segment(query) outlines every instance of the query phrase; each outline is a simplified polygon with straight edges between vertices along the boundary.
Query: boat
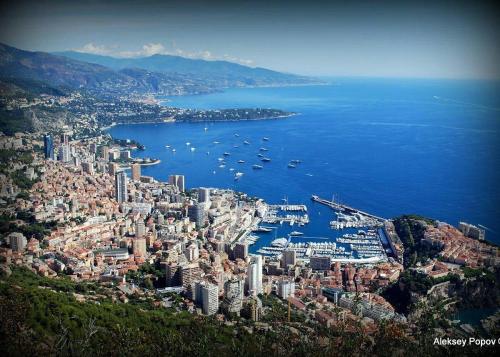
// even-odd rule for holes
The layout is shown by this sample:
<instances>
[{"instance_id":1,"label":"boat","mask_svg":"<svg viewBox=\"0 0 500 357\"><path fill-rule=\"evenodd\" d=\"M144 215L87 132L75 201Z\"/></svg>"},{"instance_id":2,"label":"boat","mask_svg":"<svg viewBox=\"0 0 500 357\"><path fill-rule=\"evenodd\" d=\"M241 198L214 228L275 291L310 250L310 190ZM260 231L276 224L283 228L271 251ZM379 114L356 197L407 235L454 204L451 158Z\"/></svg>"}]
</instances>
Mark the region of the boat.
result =
<instances>
[{"instance_id":1,"label":"boat","mask_svg":"<svg viewBox=\"0 0 500 357\"><path fill-rule=\"evenodd\" d=\"M228 156L231 154L228 152L224 152L223 154L224 156Z\"/></svg>"},{"instance_id":2,"label":"boat","mask_svg":"<svg viewBox=\"0 0 500 357\"><path fill-rule=\"evenodd\" d=\"M230 172L234 171L234 168L230 168L229 171L232 171Z\"/></svg>"},{"instance_id":3,"label":"boat","mask_svg":"<svg viewBox=\"0 0 500 357\"><path fill-rule=\"evenodd\" d=\"M224 162L224 158L220 157L219 159L218 157L218 161L222 162L223 160Z\"/></svg>"},{"instance_id":4,"label":"boat","mask_svg":"<svg viewBox=\"0 0 500 357\"><path fill-rule=\"evenodd\" d=\"M186 142L186 146L190 146L192 144L190 142Z\"/></svg>"},{"instance_id":5,"label":"boat","mask_svg":"<svg viewBox=\"0 0 500 357\"><path fill-rule=\"evenodd\" d=\"M303 161L296 159L292 159L294 160L289 161L294 164L298 164L302 162Z\"/></svg>"},{"instance_id":6,"label":"boat","mask_svg":"<svg viewBox=\"0 0 500 357\"><path fill-rule=\"evenodd\" d=\"M211 153L207 151L206 154L207 155L209 155Z\"/></svg>"},{"instance_id":7,"label":"boat","mask_svg":"<svg viewBox=\"0 0 500 357\"><path fill-rule=\"evenodd\" d=\"M292 163L290 163L286 166L288 166L288 168L296 168L296 165Z\"/></svg>"},{"instance_id":8,"label":"boat","mask_svg":"<svg viewBox=\"0 0 500 357\"><path fill-rule=\"evenodd\" d=\"M224 168L227 166L225 164L221 164L220 166L219 164L219 168Z\"/></svg>"},{"instance_id":9,"label":"boat","mask_svg":"<svg viewBox=\"0 0 500 357\"><path fill-rule=\"evenodd\" d=\"M274 247L282 248L285 247L288 242L289 241L285 238L283 237L275 239L271 242L271 246Z\"/></svg>"},{"instance_id":10,"label":"boat","mask_svg":"<svg viewBox=\"0 0 500 357\"><path fill-rule=\"evenodd\" d=\"M253 169L262 169L263 167L263 166L255 164L255 165L252 166Z\"/></svg>"},{"instance_id":11,"label":"boat","mask_svg":"<svg viewBox=\"0 0 500 357\"><path fill-rule=\"evenodd\" d=\"M241 163L245 163L245 161L243 160L239 160L236 162Z\"/></svg>"},{"instance_id":12,"label":"boat","mask_svg":"<svg viewBox=\"0 0 500 357\"><path fill-rule=\"evenodd\" d=\"M218 144L221 142L217 141L213 141L213 144Z\"/></svg>"},{"instance_id":13,"label":"boat","mask_svg":"<svg viewBox=\"0 0 500 357\"><path fill-rule=\"evenodd\" d=\"M297 231L293 231L288 235L293 236L300 236L304 234L304 233Z\"/></svg>"},{"instance_id":14,"label":"boat","mask_svg":"<svg viewBox=\"0 0 500 357\"><path fill-rule=\"evenodd\" d=\"M263 156L264 158L264 155L259 153L258 155L257 153L257 156L262 158Z\"/></svg>"},{"instance_id":15,"label":"boat","mask_svg":"<svg viewBox=\"0 0 500 357\"><path fill-rule=\"evenodd\" d=\"M204 130L207 131L208 129L208 127L205 127Z\"/></svg>"},{"instance_id":16,"label":"boat","mask_svg":"<svg viewBox=\"0 0 500 357\"><path fill-rule=\"evenodd\" d=\"M267 141L270 139L266 137L262 137L264 138L261 140Z\"/></svg>"},{"instance_id":17,"label":"boat","mask_svg":"<svg viewBox=\"0 0 500 357\"><path fill-rule=\"evenodd\" d=\"M244 173L240 172L236 172L235 177L240 177L244 175Z\"/></svg>"},{"instance_id":18,"label":"boat","mask_svg":"<svg viewBox=\"0 0 500 357\"><path fill-rule=\"evenodd\" d=\"M234 135L235 137L239 137L239 134L235 133Z\"/></svg>"},{"instance_id":19,"label":"boat","mask_svg":"<svg viewBox=\"0 0 500 357\"><path fill-rule=\"evenodd\" d=\"M190 149L192 152L196 150L196 148L195 147L191 147Z\"/></svg>"},{"instance_id":20,"label":"boat","mask_svg":"<svg viewBox=\"0 0 500 357\"><path fill-rule=\"evenodd\" d=\"M256 232L271 232L272 230L272 228L260 226L259 226L251 231Z\"/></svg>"},{"instance_id":21,"label":"boat","mask_svg":"<svg viewBox=\"0 0 500 357\"><path fill-rule=\"evenodd\" d=\"M261 147L259 150L262 151L268 151L268 149L266 148Z\"/></svg>"},{"instance_id":22,"label":"boat","mask_svg":"<svg viewBox=\"0 0 500 357\"><path fill-rule=\"evenodd\" d=\"M265 157L261 159L261 161L265 162L269 162L272 160L269 158Z\"/></svg>"},{"instance_id":23,"label":"boat","mask_svg":"<svg viewBox=\"0 0 500 357\"><path fill-rule=\"evenodd\" d=\"M245 140L243 143L246 145L250 145L250 142L249 142Z\"/></svg>"},{"instance_id":24,"label":"boat","mask_svg":"<svg viewBox=\"0 0 500 357\"><path fill-rule=\"evenodd\" d=\"M168 148L172 147L169 145L164 146L167 148Z\"/></svg>"},{"instance_id":25,"label":"boat","mask_svg":"<svg viewBox=\"0 0 500 357\"><path fill-rule=\"evenodd\" d=\"M172 152L176 152L176 151L175 147L173 150L172 148Z\"/></svg>"},{"instance_id":26,"label":"boat","mask_svg":"<svg viewBox=\"0 0 500 357\"><path fill-rule=\"evenodd\" d=\"M233 148L238 148L240 146L238 145L234 145Z\"/></svg>"}]
</instances>

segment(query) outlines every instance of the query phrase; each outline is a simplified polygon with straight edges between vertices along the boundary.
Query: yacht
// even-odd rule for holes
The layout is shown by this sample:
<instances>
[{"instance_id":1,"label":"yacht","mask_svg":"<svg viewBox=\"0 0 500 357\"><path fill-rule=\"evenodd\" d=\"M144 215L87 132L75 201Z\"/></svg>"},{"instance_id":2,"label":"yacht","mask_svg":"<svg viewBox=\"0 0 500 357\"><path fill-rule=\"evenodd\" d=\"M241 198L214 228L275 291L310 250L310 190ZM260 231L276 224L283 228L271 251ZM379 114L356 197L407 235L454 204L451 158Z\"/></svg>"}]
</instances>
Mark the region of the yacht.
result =
<instances>
[{"instance_id":1,"label":"yacht","mask_svg":"<svg viewBox=\"0 0 500 357\"><path fill-rule=\"evenodd\" d=\"M286 238L282 237L283 238L279 238L272 241L271 244L272 247L277 247L281 248L285 247L288 241Z\"/></svg>"},{"instance_id":2,"label":"yacht","mask_svg":"<svg viewBox=\"0 0 500 357\"><path fill-rule=\"evenodd\" d=\"M235 137L239 137L239 134L235 133L234 135Z\"/></svg>"},{"instance_id":3,"label":"yacht","mask_svg":"<svg viewBox=\"0 0 500 357\"><path fill-rule=\"evenodd\" d=\"M196 149L195 147L191 147L190 149L193 153Z\"/></svg>"},{"instance_id":4,"label":"yacht","mask_svg":"<svg viewBox=\"0 0 500 357\"><path fill-rule=\"evenodd\" d=\"M221 142L218 141L214 141L213 144L219 144Z\"/></svg>"},{"instance_id":5,"label":"yacht","mask_svg":"<svg viewBox=\"0 0 500 357\"><path fill-rule=\"evenodd\" d=\"M259 150L262 151L268 151L268 149L266 148L261 147Z\"/></svg>"},{"instance_id":6,"label":"yacht","mask_svg":"<svg viewBox=\"0 0 500 357\"><path fill-rule=\"evenodd\" d=\"M264 138L261 140L266 141L268 141L270 139L266 137L262 137Z\"/></svg>"},{"instance_id":7,"label":"yacht","mask_svg":"<svg viewBox=\"0 0 500 357\"><path fill-rule=\"evenodd\" d=\"M167 148L168 148L172 147L169 145L164 146Z\"/></svg>"},{"instance_id":8,"label":"yacht","mask_svg":"<svg viewBox=\"0 0 500 357\"><path fill-rule=\"evenodd\" d=\"M190 146L192 144L190 142L186 142L186 146Z\"/></svg>"},{"instance_id":9,"label":"yacht","mask_svg":"<svg viewBox=\"0 0 500 357\"><path fill-rule=\"evenodd\" d=\"M239 160L236 162L241 163L245 163L245 161L243 160Z\"/></svg>"},{"instance_id":10,"label":"yacht","mask_svg":"<svg viewBox=\"0 0 500 357\"><path fill-rule=\"evenodd\" d=\"M219 164L219 168L224 168L227 166L225 164L221 164L220 166Z\"/></svg>"},{"instance_id":11,"label":"yacht","mask_svg":"<svg viewBox=\"0 0 500 357\"><path fill-rule=\"evenodd\" d=\"M296 168L296 165L292 163L290 163L286 166L288 166L288 168Z\"/></svg>"},{"instance_id":12,"label":"yacht","mask_svg":"<svg viewBox=\"0 0 500 357\"><path fill-rule=\"evenodd\" d=\"M256 232L271 232L272 230L272 228L260 226L259 226L251 231Z\"/></svg>"},{"instance_id":13,"label":"yacht","mask_svg":"<svg viewBox=\"0 0 500 357\"><path fill-rule=\"evenodd\" d=\"M172 148L172 152L176 152L176 151L175 147L173 150Z\"/></svg>"},{"instance_id":14,"label":"yacht","mask_svg":"<svg viewBox=\"0 0 500 357\"><path fill-rule=\"evenodd\" d=\"M304 234L304 233L297 231L292 231L290 234L290 236L300 236Z\"/></svg>"},{"instance_id":15,"label":"yacht","mask_svg":"<svg viewBox=\"0 0 500 357\"><path fill-rule=\"evenodd\" d=\"M223 154L224 156L228 156L231 154L228 152L224 152Z\"/></svg>"},{"instance_id":16,"label":"yacht","mask_svg":"<svg viewBox=\"0 0 500 357\"><path fill-rule=\"evenodd\" d=\"M255 164L255 165L252 166L253 169L262 169L263 167L263 166Z\"/></svg>"},{"instance_id":17,"label":"yacht","mask_svg":"<svg viewBox=\"0 0 500 357\"><path fill-rule=\"evenodd\" d=\"M301 160L296 159L289 161L294 164L298 164L302 162Z\"/></svg>"},{"instance_id":18,"label":"yacht","mask_svg":"<svg viewBox=\"0 0 500 357\"><path fill-rule=\"evenodd\" d=\"M269 162L272 160L269 158L265 157L261 159L261 161L265 162Z\"/></svg>"},{"instance_id":19,"label":"yacht","mask_svg":"<svg viewBox=\"0 0 500 357\"><path fill-rule=\"evenodd\" d=\"M249 145L251 143L245 140L243 143L246 145Z\"/></svg>"},{"instance_id":20,"label":"yacht","mask_svg":"<svg viewBox=\"0 0 500 357\"><path fill-rule=\"evenodd\" d=\"M264 155L259 153L258 155L257 153L257 156L262 158L263 156L264 158Z\"/></svg>"},{"instance_id":21,"label":"yacht","mask_svg":"<svg viewBox=\"0 0 500 357\"><path fill-rule=\"evenodd\" d=\"M205 126L204 131L207 131L208 129L208 127L206 127Z\"/></svg>"}]
</instances>

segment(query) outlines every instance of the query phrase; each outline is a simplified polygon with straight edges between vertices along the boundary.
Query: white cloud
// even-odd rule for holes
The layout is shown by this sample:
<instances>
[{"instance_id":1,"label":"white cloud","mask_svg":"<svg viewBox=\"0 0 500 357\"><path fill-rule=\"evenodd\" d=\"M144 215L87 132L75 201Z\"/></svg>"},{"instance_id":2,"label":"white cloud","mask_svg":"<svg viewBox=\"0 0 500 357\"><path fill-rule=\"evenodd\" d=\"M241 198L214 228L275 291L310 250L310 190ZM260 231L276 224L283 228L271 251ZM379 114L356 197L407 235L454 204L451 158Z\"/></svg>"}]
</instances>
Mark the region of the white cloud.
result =
<instances>
[{"instance_id":1,"label":"white cloud","mask_svg":"<svg viewBox=\"0 0 500 357\"><path fill-rule=\"evenodd\" d=\"M223 60L237 63L245 65L253 65L253 60L243 59L225 54L222 56L217 56L207 50L195 52L186 51L176 47L175 41L172 41L172 48L169 49L161 43L152 43L144 44L141 49L135 51L125 50L120 50L118 45L111 46L99 45L92 43L88 43L80 48L74 49L74 51L94 54L125 58L149 57L156 54L181 56L186 58L210 60Z\"/></svg>"}]
</instances>

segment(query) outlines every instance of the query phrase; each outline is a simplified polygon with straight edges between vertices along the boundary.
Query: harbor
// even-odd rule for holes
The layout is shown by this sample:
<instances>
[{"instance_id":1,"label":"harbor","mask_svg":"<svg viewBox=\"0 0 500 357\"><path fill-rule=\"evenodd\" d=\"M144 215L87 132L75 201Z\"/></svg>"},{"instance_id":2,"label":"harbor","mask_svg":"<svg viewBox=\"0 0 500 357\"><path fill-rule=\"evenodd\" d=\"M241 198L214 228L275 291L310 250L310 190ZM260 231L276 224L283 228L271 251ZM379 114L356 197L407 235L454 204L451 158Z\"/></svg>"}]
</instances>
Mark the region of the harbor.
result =
<instances>
[{"instance_id":1,"label":"harbor","mask_svg":"<svg viewBox=\"0 0 500 357\"><path fill-rule=\"evenodd\" d=\"M335 202L322 199L317 196L312 196L312 200L333 209L336 219L329 221L330 228L335 231L343 230L340 236L311 236L296 230L287 232L284 236L278 237L278 232L285 230L283 224L287 223L291 226L297 223L300 228L310 221L307 206L302 204L298 205L289 205L286 197L284 200L286 204L268 205L268 209L261 222L265 224L254 228L253 232L257 234L274 234L274 238L267 244L258 248L255 252L276 259L280 259L285 251L294 251L296 258L307 263L311 257L329 257L330 261L349 262L365 264L370 264L383 261L387 261L390 250L384 240L388 241L381 233L381 228L386 219Z\"/></svg>"}]
</instances>

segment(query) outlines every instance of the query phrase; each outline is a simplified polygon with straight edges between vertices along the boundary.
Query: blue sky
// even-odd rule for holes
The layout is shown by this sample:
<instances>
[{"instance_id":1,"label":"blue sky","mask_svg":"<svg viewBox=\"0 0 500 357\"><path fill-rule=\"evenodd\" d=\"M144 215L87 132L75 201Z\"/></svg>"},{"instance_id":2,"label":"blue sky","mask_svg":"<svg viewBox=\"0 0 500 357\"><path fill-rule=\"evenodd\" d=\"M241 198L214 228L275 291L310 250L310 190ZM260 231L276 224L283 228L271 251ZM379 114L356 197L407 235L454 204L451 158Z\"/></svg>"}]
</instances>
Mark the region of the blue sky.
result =
<instances>
[{"instance_id":1,"label":"blue sky","mask_svg":"<svg viewBox=\"0 0 500 357\"><path fill-rule=\"evenodd\" d=\"M499 26L495 18L495 7L488 2L453 2L445 1L423 2L385 1L357 2L323 1L220 1L201 2L179 1L85 1L73 2L40 0L36 1L17 0L14 4L2 4L0 19L0 41L26 50L58 51L71 49L115 56L143 56L157 53L176 54L194 58L224 59L249 65L308 75L458 78L477 78L500 79Z\"/></svg>"}]
</instances>

